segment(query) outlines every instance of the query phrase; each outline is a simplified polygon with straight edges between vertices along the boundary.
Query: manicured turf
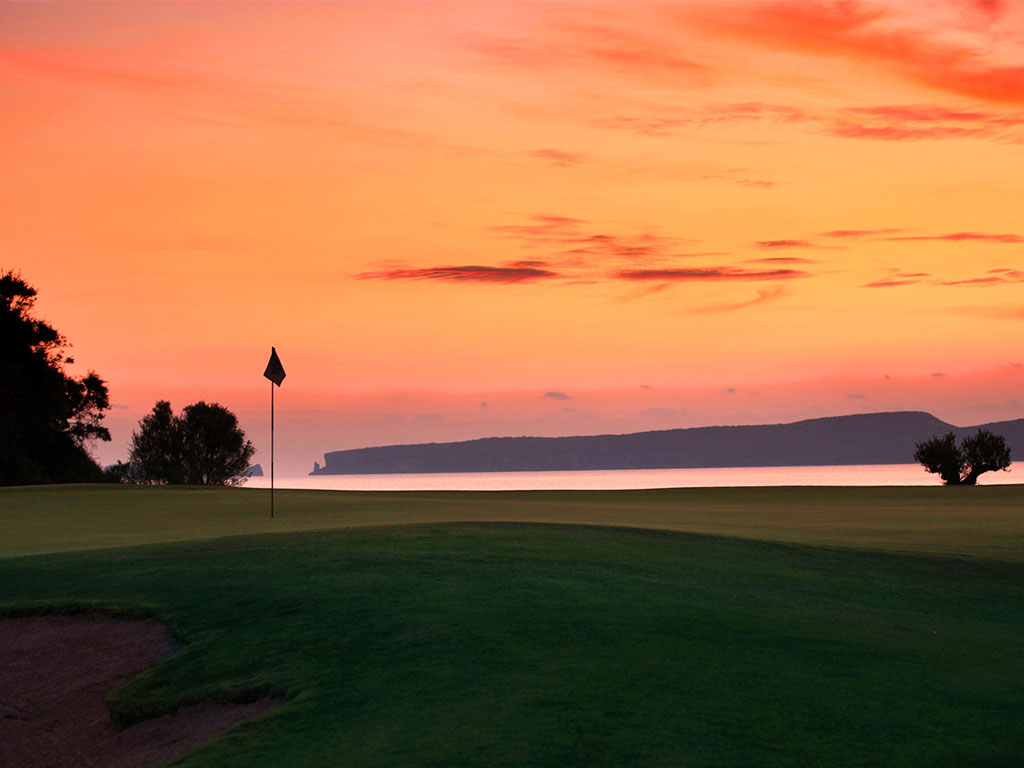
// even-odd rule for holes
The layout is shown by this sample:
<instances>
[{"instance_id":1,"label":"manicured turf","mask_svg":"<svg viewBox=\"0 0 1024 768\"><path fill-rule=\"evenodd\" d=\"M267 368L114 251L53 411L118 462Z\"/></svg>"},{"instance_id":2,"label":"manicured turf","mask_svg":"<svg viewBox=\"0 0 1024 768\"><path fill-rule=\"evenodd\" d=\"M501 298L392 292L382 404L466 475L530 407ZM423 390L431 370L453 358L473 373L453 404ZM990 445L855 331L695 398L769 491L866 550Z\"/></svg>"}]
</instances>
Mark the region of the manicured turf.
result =
<instances>
[{"instance_id":1,"label":"manicured turf","mask_svg":"<svg viewBox=\"0 0 1024 768\"><path fill-rule=\"evenodd\" d=\"M277 491L275 520L269 519L269 493L261 490L148 487L107 485L0 489L0 557L252 534L400 524L472 521L508 521L626 526L705 533L753 539L879 550L955 554L1016 560L1024 558L1024 485L974 487L720 488L631 491L465 492L387 492Z\"/></svg>"},{"instance_id":2,"label":"manicured turf","mask_svg":"<svg viewBox=\"0 0 1024 768\"><path fill-rule=\"evenodd\" d=\"M783 489L571 494L345 494L331 506L330 495L294 493L292 513L304 527L365 527L202 540L200 536L250 524L249 493L148 489L0 491L7 552L45 547L45 535L24 523L26 505L67 524L60 548L71 548L75 516L96 513L110 531L93 519L77 530L92 548L122 536L165 538L175 508L186 518L187 542L0 559L0 605L92 603L150 609L189 643L181 653L114 697L114 710L127 720L212 695L236 698L273 690L290 696L287 706L183 759L182 766L606 765L611 766L1018 766L1024 741L1024 554L1021 550L1021 489L992 487L957 505L926 489ZM625 528L483 522L366 527L376 515L398 522L447 515L544 513L552 515L667 520L677 527L718 525L748 540ZM841 549L753 540L771 533L773 514L784 537L846 545ZM944 556L856 550L867 539L889 549L955 552ZM155 508L161 524L134 524L133 518ZM933 531L926 525L928 509L940 522ZM50 508L59 497L68 502L58 513Z\"/></svg>"}]
</instances>

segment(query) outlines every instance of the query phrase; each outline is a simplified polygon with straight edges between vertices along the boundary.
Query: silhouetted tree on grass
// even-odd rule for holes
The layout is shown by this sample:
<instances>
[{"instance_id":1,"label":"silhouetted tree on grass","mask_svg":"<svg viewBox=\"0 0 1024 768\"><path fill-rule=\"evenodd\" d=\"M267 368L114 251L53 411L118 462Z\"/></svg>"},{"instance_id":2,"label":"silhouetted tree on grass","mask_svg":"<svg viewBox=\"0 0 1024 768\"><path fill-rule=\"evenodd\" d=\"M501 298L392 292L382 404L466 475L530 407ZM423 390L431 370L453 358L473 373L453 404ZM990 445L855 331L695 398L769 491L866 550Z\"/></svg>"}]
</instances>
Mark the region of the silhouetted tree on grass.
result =
<instances>
[{"instance_id":1,"label":"silhouetted tree on grass","mask_svg":"<svg viewBox=\"0 0 1024 768\"><path fill-rule=\"evenodd\" d=\"M32 315L37 290L12 271L0 273L0 485L95 481L101 480L101 469L88 453L87 444L94 440L110 441L109 431L101 423L110 406L106 383L93 371L78 379L67 374L66 366L74 362L68 353L66 338L50 325Z\"/></svg>"},{"instance_id":2,"label":"silhouetted tree on grass","mask_svg":"<svg viewBox=\"0 0 1024 768\"><path fill-rule=\"evenodd\" d=\"M928 472L938 474L945 485L975 485L979 476L985 472L1008 469L1011 463L1010 451L1003 438L981 428L976 435L965 437L958 448L955 434L951 432L942 437L934 436L928 440L917 444L914 457Z\"/></svg>"},{"instance_id":3,"label":"silhouetted tree on grass","mask_svg":"<svg viewBox=\"0 0 1024 768\"><path fill-rule=\"evenodd\" d=\"M255 450L238 424L237 418L231 411L216 403L208 404L201 401L185 407L180 415L174 416L169 401L158 401L150 414L144 416L131 439L127 481L139 483L205 485L237 485L243 481Z\"/></svg>"}]
</instances>

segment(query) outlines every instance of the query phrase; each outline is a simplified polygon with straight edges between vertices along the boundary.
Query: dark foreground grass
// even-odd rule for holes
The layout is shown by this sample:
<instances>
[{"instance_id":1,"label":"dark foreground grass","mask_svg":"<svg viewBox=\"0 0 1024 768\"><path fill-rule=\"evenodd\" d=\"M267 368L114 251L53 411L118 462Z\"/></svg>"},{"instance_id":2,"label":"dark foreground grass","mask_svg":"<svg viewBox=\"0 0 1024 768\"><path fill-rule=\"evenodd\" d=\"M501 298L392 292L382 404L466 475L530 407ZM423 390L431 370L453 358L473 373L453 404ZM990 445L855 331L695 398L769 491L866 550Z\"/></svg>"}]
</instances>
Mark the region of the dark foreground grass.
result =
<instances>
[{"instance_id":1,"label":"dark foreground grass","mask_svg":"<svg viewBox=\"0 0 1024 768\"><path fill-rule=\"evenodd\" d=\"M181 760L181 766L914 766L1019 766L1024 749L1024 564L1004 561L906 556L615 528L487 523L403 526L246 537L0 560L0 604L93 602L149 609L172 625L188 647L151 674L118 693L111 704L126 720L214 694L234 699L269 690L288 694L288 705Z\"/></svg>"}]
</instances>

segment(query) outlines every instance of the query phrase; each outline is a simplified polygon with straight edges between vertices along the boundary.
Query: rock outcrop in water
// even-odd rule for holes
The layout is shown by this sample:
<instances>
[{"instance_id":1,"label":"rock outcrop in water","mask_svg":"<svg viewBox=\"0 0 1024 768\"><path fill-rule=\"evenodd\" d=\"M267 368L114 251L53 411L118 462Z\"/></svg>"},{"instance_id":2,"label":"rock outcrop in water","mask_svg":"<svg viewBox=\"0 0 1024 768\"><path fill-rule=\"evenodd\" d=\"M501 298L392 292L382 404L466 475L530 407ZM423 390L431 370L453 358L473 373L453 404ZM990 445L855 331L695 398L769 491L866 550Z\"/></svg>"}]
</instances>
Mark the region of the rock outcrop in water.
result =
<instances>
[{"instance_id":1,"label":"rock outcrop in water","mask_svg":"<svg viewBox=\"0 0 1024 768\"><path fill-rule=\"evenodd\" d=\"M1005 438L1014 456L1024 457L1024 419L958 428L924 412L890 412L814 419L787 424L691 428L612 435L545 438L537 437L488 438L461 442L382 446L326 453L324 467L315 464L313 474L373 474L689 468L764 466L802 466L912 463L916 442L952 431L960 437L984 428Z\"/></svg>"}]
</instances>

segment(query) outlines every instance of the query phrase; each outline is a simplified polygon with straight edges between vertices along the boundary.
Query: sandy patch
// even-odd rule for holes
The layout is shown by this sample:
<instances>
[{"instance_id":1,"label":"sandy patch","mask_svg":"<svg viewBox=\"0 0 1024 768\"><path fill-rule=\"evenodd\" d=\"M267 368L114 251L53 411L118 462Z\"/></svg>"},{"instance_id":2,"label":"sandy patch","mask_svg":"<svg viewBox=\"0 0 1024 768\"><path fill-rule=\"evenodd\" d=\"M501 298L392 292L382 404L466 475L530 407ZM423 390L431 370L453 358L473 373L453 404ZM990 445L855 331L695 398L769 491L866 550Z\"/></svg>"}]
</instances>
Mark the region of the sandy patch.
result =
<instances>
[{"instance_id":1,"label":"sandy patch","mask_svg":"<svg viewBox=\"0 0 1024 768\"><path fill-rule=\"evenodd\" d=\"M240 722L268 711L282 702L265 700L242 705L207 703L141 722L119 731L111 723L104 699L113 691L170 656L180 647L165 627L156 621L97 616L46 616L0 619L0 766L44 768L143 768L168 762L197 747Z\"/></svg>"}]
</instances>

